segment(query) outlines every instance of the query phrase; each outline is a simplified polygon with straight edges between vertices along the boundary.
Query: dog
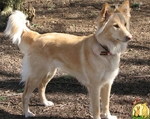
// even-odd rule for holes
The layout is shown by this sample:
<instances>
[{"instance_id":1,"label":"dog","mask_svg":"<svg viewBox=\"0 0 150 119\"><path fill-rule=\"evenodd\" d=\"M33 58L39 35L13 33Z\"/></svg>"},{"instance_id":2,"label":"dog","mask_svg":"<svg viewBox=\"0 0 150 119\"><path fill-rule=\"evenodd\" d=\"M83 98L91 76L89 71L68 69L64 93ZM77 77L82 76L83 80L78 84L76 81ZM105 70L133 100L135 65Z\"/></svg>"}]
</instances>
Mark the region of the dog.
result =
<instances>
[{"instance_id":1,"label":"dog","mask_svg":"<svg viewBox=\"0 0 150 119\"><path fill-rule=\"evenodd\" d=\"M18 44L19 48L24 54L22 66L22 82L25 82L25 87L22 98L23 104L23 111L26 117L35 116L30 110L28 105L31 94L35 88L38 88L40 100L43 105L47 106L51 106L55 104L47 100L45 94L45 90L46 86L56 73L56 69L59 68L69 72L73 76L77 78L80 83L86 87L89 93L90 101L90 110L92 113L94 119L99 119L103 118L112 119L117 119L117 116L113 116L110 114L109 107L110 95L111 87L115 78L118 74L119 70L120 54L126 50L128 42L133 38L129 31L130 9L130 5L128 0L115 9L114 9L107 3L104 4L100 12L99 16L97 20L98 25L95 33L87 36L79 36L62 33L50 33L40 34L36 32L29 29L26 25L27 21L25 16L21 11L16 11L10 15L7 24L5 31L4 30L5 35L10 37L14 43ZM102 110L100 113L100 99L102 106Z\"/></svg>"}]
</instances>

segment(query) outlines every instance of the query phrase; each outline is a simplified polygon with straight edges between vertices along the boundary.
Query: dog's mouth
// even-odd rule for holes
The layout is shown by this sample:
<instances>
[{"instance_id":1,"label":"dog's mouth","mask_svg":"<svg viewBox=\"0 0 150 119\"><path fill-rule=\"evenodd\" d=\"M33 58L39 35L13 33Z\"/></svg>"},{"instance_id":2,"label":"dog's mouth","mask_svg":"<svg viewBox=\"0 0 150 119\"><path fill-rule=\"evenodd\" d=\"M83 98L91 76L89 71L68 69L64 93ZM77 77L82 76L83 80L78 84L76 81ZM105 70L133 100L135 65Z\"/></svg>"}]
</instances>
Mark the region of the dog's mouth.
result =
<instances>
[{"instance_id":1,"label":"dog's mouth","mask_svg":"<svg viewBox=\"0 0 150 119\"><path fill-rule=\"evenodd\" d=\"M131 41L128 39L121 40L117 38L116 38L117 41L124 42L125 43Z\"/></svg>"}]
</instances>

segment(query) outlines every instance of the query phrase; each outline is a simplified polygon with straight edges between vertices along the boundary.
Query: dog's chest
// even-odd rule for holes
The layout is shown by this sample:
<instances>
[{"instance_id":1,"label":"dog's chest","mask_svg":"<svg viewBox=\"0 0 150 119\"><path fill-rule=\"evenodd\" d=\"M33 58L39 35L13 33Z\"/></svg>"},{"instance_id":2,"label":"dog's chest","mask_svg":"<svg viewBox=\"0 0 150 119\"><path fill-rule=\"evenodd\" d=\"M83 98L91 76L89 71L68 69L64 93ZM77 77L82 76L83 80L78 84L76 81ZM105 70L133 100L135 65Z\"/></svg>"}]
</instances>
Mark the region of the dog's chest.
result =
<instances>
[{"instance_id":1,"label":"dog's chest","mask_svg":"<svg viewBox=\"0 0 150 119\"><path fill-rule=\"evenodd\" d=\"M120 56L117 55L115 56L110 57L106 60L105 64L105 68L104 69L106 70L103 70L103 74L102 78L104 82L113 82L113 81L118 74L119 70L119 68Z\"/></svg>"},{"instance_id":2,"label":"dog's chest","mask_svg":"<svg viewBox=\"0 0 150 119\"><path fill-rule=\"evenodd\" d=\"M114 69L119 68L120 58L120 56L118 55L113 55L115 56L110 56L107 61L108 63L108 68L111 70L116 70Z\"/></svg>"},{"instance_id":3,"label":"dog's chest","mask_svg":"<svg viewBox=\"0 0 150 119\"><path fill-rule=\"evenodd\" d=\"M107 71L107 70L111 70L112 71L118 68L119 68L120 59L120 55L118 54L116 55L107 55L109 56L105 55L107 56L101 56L100 54L100 56L98 60L99 60L97 66L98 66Z\"/></svg>"}]
</instances>

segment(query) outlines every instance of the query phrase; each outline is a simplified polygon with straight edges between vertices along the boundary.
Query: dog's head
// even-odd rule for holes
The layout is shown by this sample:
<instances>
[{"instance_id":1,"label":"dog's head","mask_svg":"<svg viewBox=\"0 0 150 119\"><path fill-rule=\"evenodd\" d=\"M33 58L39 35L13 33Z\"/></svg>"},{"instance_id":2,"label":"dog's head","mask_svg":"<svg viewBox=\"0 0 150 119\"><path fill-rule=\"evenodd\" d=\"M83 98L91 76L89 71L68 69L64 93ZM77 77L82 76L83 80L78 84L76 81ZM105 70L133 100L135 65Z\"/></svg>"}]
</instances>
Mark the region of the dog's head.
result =
<instances>
[{"instance_id":1,"label":"dog's head","mask_svg":"<svg viewBox=\"0 0 150 119\"><path fill-rule=\"evenodd\" d=\"M120 42L126 42L130 40L131 40L132 36L129 31L129 26L130 14L130 10L129 1L125 1L123 4L115 9L111 8L109 4L107 3L105 3L100 13L100 15L98 19L98 28L96 32L96 35L97 39L108 39L115 43Z\"/></svg>"}]
</instances>

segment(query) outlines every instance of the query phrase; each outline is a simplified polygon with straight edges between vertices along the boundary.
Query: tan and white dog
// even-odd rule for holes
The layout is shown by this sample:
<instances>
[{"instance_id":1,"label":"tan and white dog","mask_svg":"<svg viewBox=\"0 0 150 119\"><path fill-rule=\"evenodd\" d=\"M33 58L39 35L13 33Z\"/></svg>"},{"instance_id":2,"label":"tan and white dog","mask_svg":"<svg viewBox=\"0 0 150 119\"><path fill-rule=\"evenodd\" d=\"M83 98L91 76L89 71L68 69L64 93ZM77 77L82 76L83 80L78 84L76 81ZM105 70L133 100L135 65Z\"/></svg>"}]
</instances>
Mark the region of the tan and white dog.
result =
<instances>
[{"instance_id":1,"label":"tan and white dog","mask_svg":"<svg viewBox=\"0 0 150 119\"><path fill-rule=\"evenodd\" d=\"M24 14L19 11L15 11L9 18L5 31L5 35L10 37L13 41L13 43L17 43L21 51L24 53L22 71L22 82L25 82L25 87L23 95L23 109L25 117L34 116L34 115L29 109L29 101L31 94L36 87L38 87L41 102L45 105L49 106L53 105L53 102L47 100L45 94L45 89L47 84L53 77L58 67L69 72L72 76L76 77L80 83L87 87L89 93L90 101L90 109L93 115L93 119L101 119L101 117L109 119L116 119L116 116L111 116L109 109L109 104L111 87L114 80L117 75L119 70L120 54L126 50L127 44L129 40L131 40L132 36L129 31L129 26L130 12L129 1L125 1L121 6L113 10L108 3L104 4L102 9L98 18L98 27L96 33L88 36L77 36L68 34L58 33L52 33L40 34L27 28L26 23L26 18ZM100 98L102 105L102 111L100 114Z\"/></svg>"}]
</instances>

